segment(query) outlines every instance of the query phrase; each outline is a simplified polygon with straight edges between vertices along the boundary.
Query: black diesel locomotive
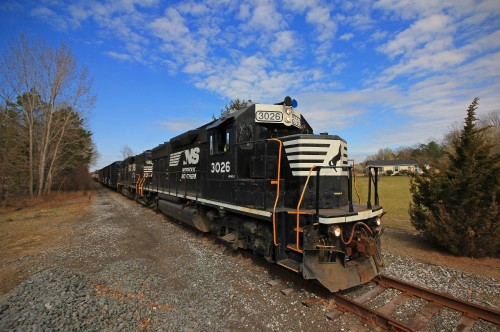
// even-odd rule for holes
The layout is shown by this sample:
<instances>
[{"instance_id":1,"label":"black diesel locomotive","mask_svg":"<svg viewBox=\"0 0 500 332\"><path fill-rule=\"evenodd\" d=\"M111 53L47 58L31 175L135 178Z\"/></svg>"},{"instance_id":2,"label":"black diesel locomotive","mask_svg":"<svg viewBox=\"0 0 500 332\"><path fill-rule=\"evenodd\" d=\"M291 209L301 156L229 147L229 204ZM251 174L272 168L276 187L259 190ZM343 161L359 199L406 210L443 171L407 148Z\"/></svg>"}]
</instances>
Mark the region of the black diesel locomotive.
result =
<instances>
[{"instance_id":1,"label":"black diesel locomotive","mask_svg":"<svg viewBox=\"0 0 500 332\"><path fill-rule=\"evenodd\" d=\"M143 204L152 206L169 215L204 232L211 232L236 248L249 249L275 263L302 275L306 279L314 279L333 292L367 282L382 272L384 264L380 254L380 223L383 211L378 201L376 169L369 171L369 197L366 206L353 203L353 170L347 159L347 142L338 136L323 134L316 135L306 120L296 109L296 102L287 96L284 101L275 105L253 104L244 109L228 111L218 119L196 129L191 130L139 155L111 164L98 172L99 180Z\"/></svg>"}]
</instances>

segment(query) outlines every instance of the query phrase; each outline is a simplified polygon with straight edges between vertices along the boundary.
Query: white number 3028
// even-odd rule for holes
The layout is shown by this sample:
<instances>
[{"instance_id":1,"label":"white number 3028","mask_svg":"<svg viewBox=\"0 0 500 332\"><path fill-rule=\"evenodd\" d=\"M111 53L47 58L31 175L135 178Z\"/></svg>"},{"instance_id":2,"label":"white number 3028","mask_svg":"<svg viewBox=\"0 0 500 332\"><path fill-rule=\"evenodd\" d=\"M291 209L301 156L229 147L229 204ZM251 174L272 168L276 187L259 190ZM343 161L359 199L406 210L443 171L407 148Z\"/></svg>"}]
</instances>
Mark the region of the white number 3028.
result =
<instances>
[{"instance_id":1,"label":"white number 3028","mask_svg":"<svg viewBox=\"0 0 500 332\"><path fill-rule=\"evenodd\" d=\"M230 171L230 161L226 161L228 162L221 162L211 163L211 173L229 173Z\"/></svg>"}]
</instances>

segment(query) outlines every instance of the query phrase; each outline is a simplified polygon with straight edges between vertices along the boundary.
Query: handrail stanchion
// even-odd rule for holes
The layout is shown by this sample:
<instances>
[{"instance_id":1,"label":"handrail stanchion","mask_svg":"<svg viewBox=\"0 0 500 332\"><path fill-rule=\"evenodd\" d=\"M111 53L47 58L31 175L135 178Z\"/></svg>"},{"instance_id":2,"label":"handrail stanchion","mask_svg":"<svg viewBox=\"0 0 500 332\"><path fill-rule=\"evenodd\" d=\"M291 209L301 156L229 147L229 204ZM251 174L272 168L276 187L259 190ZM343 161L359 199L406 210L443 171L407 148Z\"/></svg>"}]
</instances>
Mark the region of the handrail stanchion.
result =
<instances>
[{"instance_id":1,"label":"handrail stanchion","mask_svg":"<svg viewBox=\"0 0 500 332\"><path fill-rule=\"evenodd\" d=\"M319 189L320 185L320 174L321 166L316 166L316 197L315 201L316 209L316 218L319 218L319 197L320 193Z\"/></svg>"},{"instance_id":2,"label":"handrail stanchion","mask_svg":"<svg viewBox=\"0 0 500 332\"><path fill-rule=\"evenodd\" d=\"M277 241L276 230L276 210L277 206L280 196L280 184L281 178L280 178L282 150L282 148L283 144L281 140L275 138L267 139L270 141L275 141L279 143L278 163L277 178L276 180L270 182L273 184L276 184L276 196L274 205L273 210L272 218L273 224L273 235L274 245L276 246L278 245ZM265 144L265 153L267 156L267 144ZM267 170L264 172L267 173Z\"/></svg>"},{"instance_id":3,"label":"handrail stanchion","mask_svg":"<svg viewBox=\"0 0 500 332\"><path fill-rule=\"evenodd\" d=\"M371 192L372 174L372 168L370 165L368 168L368 193L367 208L370 209L372 208L371 201Z\"/></svg>"},{"instance_id":4,"label":"handrail stanchion","mask_svg":"<svg viewBox=\"0 0 500 332\"><path fill-rule=\"evenodd\" d=\"M352 172L353 172L352 168L348 167L348 196L349 212L354 212L352 196Z\"/></svg>"}]
</instances>

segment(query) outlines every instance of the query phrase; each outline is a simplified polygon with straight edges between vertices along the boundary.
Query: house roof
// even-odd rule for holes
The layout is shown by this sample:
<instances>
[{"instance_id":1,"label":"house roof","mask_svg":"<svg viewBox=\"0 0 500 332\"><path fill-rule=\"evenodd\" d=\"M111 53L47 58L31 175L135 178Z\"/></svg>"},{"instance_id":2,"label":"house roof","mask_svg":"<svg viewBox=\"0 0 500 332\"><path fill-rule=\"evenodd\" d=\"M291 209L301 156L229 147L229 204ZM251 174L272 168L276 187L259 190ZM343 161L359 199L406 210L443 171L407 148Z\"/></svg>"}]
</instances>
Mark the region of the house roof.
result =
<instances>
[{"instance_id":1,"label":"house roof","mask_svg":"<svg viewBox=\"0 0 500 332\"><path fill-rule=\"evenodd\" d=\"M399 166L405 166L407 165L418 166L418 162L414 160L371 160L366 162L367 167L368 166L392 166L390 165ZM425 164L427 164L427 161L421 161Z\"/></svg>"}]
</instances>

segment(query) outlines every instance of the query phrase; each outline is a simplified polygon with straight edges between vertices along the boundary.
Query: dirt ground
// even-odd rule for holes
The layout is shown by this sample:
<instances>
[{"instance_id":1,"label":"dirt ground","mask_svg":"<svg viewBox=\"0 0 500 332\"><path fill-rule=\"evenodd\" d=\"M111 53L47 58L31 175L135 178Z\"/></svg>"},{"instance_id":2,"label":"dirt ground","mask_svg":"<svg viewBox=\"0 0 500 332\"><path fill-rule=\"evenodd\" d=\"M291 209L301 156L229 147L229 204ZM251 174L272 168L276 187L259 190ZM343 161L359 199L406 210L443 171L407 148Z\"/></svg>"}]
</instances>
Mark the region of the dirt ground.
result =
<instances>
[{"instance_id":1,"label":"dirt ground","mask_svg":"<svg viewBox=\"0 0 500 332\"><path fill-rule=\"evenodd\" d=\"M31 200L19 202L15 205L0 209L0 294L6 293L35 272L30 268L39 260L41 256L51 252L55 247L69 237L74 231L77 220L93 202L93 193L75 193L55 194L45 199Z\"/></svg>"},{"instance_id":2,"label":"dirt ground","mask_svg":"<svg viewBox=\"0 0 500 332\"><path fill-rule=\"evenodd\" d=\"M460 257L445 252L433 244L428 242L424 239L415 231L413 232L405 230L386 228L382 238L382 249L392 254L411 257L426 263L452 268L465 272L487 278L494 278L500 281L500 259L490 258L481 258L481 259L466 257Z\"/></svg>"},{"instance_id":3,"label":"dirt ground","mask_svg":"<svg viewBox=\"0 0 500 332\"><path fill-rule=\"evenodd\" d=\"M44 266L50 266L51 262L40 262L41 257L45 257L61 243L71 240L75 241L74 233L77 228L79 219L92 203L95 193L78 193L55 197L50 200L44 201L27 202L16 207L0 210L0 274L0 295L8 292L19 283ZM500 259L487 258L481 259L454 256L443 252L414 233L404 230L386 228L383 238L383 251L402 256L409 256L427 263L449 267L483 277L500 279ZM153 242L147 239L153 235L145 232L135 232L134 237L144 237L140 242L146 245ZM139 255L143 248L136 248L132 250L123 249Z\"/></svg>"}]
</instances>

